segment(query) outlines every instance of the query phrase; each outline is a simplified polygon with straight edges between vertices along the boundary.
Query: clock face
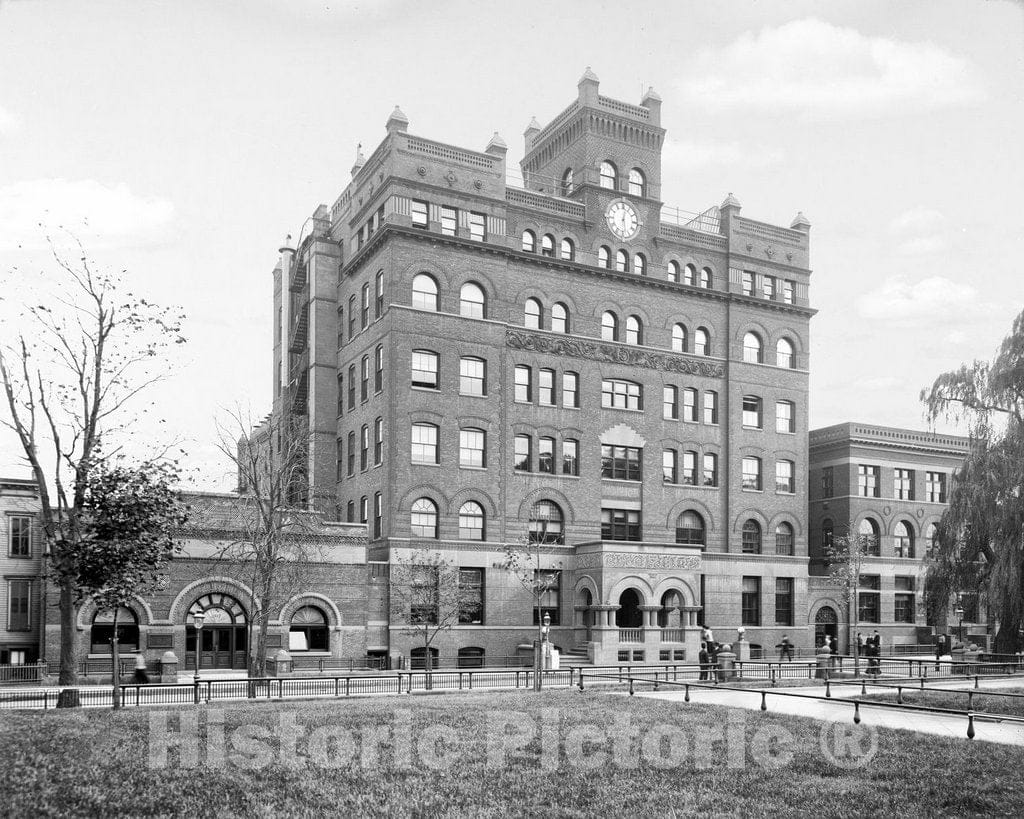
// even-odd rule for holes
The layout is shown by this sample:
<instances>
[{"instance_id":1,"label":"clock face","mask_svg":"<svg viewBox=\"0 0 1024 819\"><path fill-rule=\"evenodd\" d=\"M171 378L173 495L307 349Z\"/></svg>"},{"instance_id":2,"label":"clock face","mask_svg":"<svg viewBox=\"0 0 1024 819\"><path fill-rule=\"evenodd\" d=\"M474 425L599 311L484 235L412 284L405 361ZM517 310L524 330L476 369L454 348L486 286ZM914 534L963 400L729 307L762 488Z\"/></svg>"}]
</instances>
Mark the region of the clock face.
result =
<instances>
[{"instance_id":1,"label":"clock face","mask_svg":"<svg viewBox=\"0 0 1024 819\"><path fill-rule=\"evenodd\" d=\"M606 210L606 221L611 232L620 239L629 240L636 236L640 228L639 215L633 206L625 200L620 199L610 202Z\"/></svg>"}]
</instances>

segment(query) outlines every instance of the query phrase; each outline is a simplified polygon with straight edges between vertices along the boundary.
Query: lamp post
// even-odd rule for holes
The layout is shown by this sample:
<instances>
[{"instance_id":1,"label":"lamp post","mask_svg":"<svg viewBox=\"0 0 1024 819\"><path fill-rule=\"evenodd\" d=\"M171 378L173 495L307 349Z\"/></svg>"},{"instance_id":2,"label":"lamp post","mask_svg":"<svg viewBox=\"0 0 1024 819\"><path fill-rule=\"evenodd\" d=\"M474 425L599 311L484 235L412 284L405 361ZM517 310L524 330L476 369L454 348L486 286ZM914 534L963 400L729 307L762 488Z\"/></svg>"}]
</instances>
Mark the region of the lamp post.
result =
<instances>
[{"instance_id":1,"label":"lamp post","mask_svg":"<svg viewBox=\"0 0 1024 819\"><path fill-rule=\"evenodd\" d=\"M964 647L963 632L963 621L964 609L962 605L962 598L958 595L956 607L954 610L954 614L959 618L958 635L962 648Z\"/></svg>"},{"instance_id":2,"label":"lamp post","mask_svg":"<svg viewBox=\"0 0 1024 819\"><path fill-rule=\"evenodd\" d=\"M199 704L200 661L201 649L201 630L206 616L201 611L193 615L195 634L195 671L194 678L195 704Z\"/></svg>"}]
</instances>

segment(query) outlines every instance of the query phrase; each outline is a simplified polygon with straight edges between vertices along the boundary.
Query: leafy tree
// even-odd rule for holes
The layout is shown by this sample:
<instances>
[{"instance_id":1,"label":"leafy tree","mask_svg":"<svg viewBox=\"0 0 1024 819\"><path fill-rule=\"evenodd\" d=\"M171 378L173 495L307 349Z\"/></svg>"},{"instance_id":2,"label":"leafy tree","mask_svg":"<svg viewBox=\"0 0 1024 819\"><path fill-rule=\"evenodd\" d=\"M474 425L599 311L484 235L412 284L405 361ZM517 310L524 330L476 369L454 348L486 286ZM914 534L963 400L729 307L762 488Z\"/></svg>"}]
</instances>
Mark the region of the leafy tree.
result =
<instances>
[{"instance_id":1,"label":"leafy tree","mask_svg":"<svg viewBox=\"0 0 1024 819\"><path fill-rule=\"evenodd\" d=\"M874 536L859 533L855 523L851 520L846 526L846 534L835 536L824 550L827 563L829 583L841 590L847 625L849 650L855 659L855 674L859 674L859 646L855 632L858 619L857 594L865 558L878 554L878 545Z\"/></svg>"},{"instance_id":2,"label":"leafy tree","mask_svg":"<svg viewBox=\"0 0 1024 819\"><path fill-rule=\"evenodd\" d=\"M460 616L476 603L475 593L460 585L458 568L438 552L420 547L391 560L389 590L391 622L400 626L400 631L423 646L428 689L432 667L431 645L439 634L449 631L460 622Z\"/></svg>"},{"instance_id":3,"label":"leafy tree","mask_svg":"<svg viewBox=\"0 0 1024 819\"><path fill-rule=\"evenodd\" d=\"M938 376L921 394L929 421L945 418L966 426L970 442L966 460L955 476L949 495L949 505L937 528L937 546L927 573L926 602L931 612L947 611L953 593L978 589L999 622L994 646L998 652L1013 652L1021 646L1020 630L1024 620L1024 425L1024 311L1014 319L1012 328L991 362L975 361Z\"/></svg>"},{"instance_id":4,"label":"leafy tree","mask_svg":"<svg viewBox=\"0 0 1024 819\"><path fill-rule=\"evenodd\" d=\"M546 525L542 520L539 529L531 532L519 540L507 546L503 568L511 572L531 597L537 628L536 648L534 655L534 691L540 691L542 687L542 660L539 648L543 642L543 612L545 597L559 585L561 562L556 562L553 566L542 560L542 554L551 553Z\"/></svg>"},{"instance_id":5,"label":"leafy tree","mask_svg":"<svg viewBox=\"0 0 1024 819\"><path fill-rule=\"evenodd\" d=\"M112 668L114 707L119 708L117 618L118 609L129 604L134 596L146 594L165 587L167 564L179 547L171 533L187 521L186 509L174 487L178 477L177 467L172 463L147 462L135 467L101 465L90 472L82 508L83 536L78 551L77 604L89 596L97 603L98 611L113 611Z\"/></svg>"},{"instance_id":6,"label":"leafy tree","mask_svg":"<svg viewBox=\"0 0 1024 819\"><path fill-rule=\"evenodd\" d=\"M173 345L183 343L180 314L125 291L117 277L95 269L78 244L80 258L73 262L51 242L57 277L44 277L52 292L36 294L25 284L29 274L15 270L23 296L16 315L5 317L5 342L0 348L0 372L8 417L0 420L16 434L40 493L40 524L50 557L49 566L59 592L60 626L60 685L71 686L77 682L77 612L79 597L80 558L86 541L85 507L91 474L120 449L147 410L137 406L140 392L167 374L166 354Z\"/></svg>"}]
</instances>

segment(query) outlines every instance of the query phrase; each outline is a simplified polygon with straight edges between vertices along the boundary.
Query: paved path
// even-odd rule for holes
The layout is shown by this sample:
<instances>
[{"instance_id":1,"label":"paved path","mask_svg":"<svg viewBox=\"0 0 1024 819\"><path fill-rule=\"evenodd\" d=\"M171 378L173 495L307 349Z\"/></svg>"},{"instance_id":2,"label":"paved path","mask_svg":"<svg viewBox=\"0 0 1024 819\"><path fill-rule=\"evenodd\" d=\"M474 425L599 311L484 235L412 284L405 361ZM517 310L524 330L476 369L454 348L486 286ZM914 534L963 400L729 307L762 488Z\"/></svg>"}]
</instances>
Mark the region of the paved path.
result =
<instances>
[{"instance_id":1,"label":"paved path","mask_svg":"<svg viewBox=\"0 0 1024 819\"><path fill-rule=\"evenodd\" d=\"M767 712L788 714L832 722L853 722L854 706L851 702L837 702L814 698L825 696L823 687L730 690L690 686L690 702L705 703L760 711L762 690L766 692ZM900 729L957 738L967 738L968 721L966 717L884 707L862 702L860 706L861 725ZM1024 722L994 722L975 718L975 739L1003 744L1024 746ZM636 696L684 702L684 689L649 691L638 685ZM857 684L832 684L831 689L832 699L861 699L861 685ZM988 688L1020 687L1020 680L983 682L980 692ZM958 686L953 681L941 687L966 689L962 682ZM798 696L781 696L782 691ZM874 689L879 693L894 689Z\"/></svg>"}]
</instances>

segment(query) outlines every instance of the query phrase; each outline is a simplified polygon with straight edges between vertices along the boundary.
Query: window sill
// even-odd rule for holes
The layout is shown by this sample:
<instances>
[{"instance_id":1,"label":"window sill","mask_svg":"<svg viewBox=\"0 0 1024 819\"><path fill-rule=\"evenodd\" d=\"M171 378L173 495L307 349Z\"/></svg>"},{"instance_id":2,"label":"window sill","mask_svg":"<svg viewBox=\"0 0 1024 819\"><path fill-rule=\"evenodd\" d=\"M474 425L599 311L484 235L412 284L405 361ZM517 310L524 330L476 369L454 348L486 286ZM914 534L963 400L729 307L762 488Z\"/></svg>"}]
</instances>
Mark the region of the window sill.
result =
<instances>
[{"instance_id":1,"label":"window sill","mask_svg":"<svg viewBox=\"0 0 1024 819\"><path fill-rule=\"evenodd\" d=\"M438 393L442 391L437 387L431 387L413 384L409 385L411 390L427 392Z\"/></svg>"},{"instance_id":2,"label":"window sill","mask_svg":"<svg viewBox=\"0 0 1024 819\"><path fill-rule=\"evenodd\" d=\"M489 396L485 393L481 394L461 392L461 391L457 394L461 397L478 398L486 398Z\"/></svg>"},{"instance_id":3,"label":"window sill","mask_svg":"<svg viewBox=\"0 0 1024 819\"><path fill-rule=\"evenodd\" d=\"M440 467L442 464L435 462L424 462L410 461L411 465L434 467Z\"/></svg>"},{"instance_id":4,"label":"window sill","mask_svg":"<svg viewBox=\"0 0 1024 819\"><path fill-rule=\"evenodd\" d=\"M473 466L460 464L459 467L460 469L470 471L478 471L483 472L487 471L487 466Z\"/></svg>"},{"instance_id":5,"label":"window sill","mask_svg":"<svg viewBox=\"0 0 1024 819\"><path fill-rule=\"evenodd\" d=\"M763 494L764 490L762 489L756 489L745 487L741 487L741 491L750 493L754 493Z\"/></svg>"},{"instance_id":6,"label":"window sill","mask_svg":"<svg viewBox=\"0 0 1024 819\"><path fill-rule=\"evenodd\" d=\"M607 409L611 410L642 414L645 411L642 409L635 409L624 407L616 407L602 404L602 409Z\"/></svg>"}]
</instances>

